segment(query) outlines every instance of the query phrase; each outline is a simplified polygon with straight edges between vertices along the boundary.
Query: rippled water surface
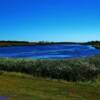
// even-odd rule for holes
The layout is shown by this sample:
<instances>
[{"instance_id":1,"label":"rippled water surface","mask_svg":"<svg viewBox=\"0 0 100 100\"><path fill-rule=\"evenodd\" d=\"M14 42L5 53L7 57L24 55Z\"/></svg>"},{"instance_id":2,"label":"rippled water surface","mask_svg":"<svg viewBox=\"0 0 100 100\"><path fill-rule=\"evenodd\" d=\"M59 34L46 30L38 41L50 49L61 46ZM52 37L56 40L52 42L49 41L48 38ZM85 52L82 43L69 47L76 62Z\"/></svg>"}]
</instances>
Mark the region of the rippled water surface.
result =
<instances>
[{"instance_id":1,"label":"rippled water surface","mask_svg":"<svg viewBox=\"0 0 100 100\"><path fill-rule=\"evenodd\" d=\"M4 57L17 58L35 58L33 59L42 58L58 59L67 58L73 58L84 57L93 56L97 54L100 54L100 49L95 49L94 47L90 46L79 45L75 45L71 44L72 45L62 44L58 44L54 45L46 45L42 46L36 45L38 46L18 46L4 47L0 47L0 57Z\"/></svg>"}]
</instances>

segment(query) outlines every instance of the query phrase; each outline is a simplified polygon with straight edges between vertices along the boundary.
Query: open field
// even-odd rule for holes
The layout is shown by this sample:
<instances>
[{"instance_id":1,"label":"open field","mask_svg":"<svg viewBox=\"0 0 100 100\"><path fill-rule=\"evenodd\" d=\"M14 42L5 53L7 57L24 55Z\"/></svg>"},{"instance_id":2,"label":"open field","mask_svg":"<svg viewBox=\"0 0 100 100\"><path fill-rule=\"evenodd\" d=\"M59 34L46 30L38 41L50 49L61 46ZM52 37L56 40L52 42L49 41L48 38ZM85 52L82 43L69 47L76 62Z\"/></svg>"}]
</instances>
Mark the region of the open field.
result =
<instances>
[{"instance_id":1,"label":"open field","mask_svg":"<svg viewBox=\"0 0 100 100\"><path fill-rule=\"evenodd\" d=\"M11 73L3 72L0 76L0 96L7 96L8 98L8 100L100 100L100 79L99 79L95 82L74 82L70 82L59 80L52 80L48 79L38 78L23 74L19 73Z\"/></svg>"}]
</instances>

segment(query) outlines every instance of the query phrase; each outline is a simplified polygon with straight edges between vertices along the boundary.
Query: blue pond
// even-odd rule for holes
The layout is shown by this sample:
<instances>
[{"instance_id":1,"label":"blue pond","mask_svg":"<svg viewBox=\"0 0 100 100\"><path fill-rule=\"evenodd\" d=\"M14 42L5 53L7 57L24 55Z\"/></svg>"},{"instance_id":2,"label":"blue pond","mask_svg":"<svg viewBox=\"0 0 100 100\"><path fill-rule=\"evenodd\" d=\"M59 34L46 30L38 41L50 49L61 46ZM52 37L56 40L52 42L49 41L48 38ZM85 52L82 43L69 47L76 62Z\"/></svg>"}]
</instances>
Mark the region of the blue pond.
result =
<instances>
[{"instance_id":1,"label":"blue pond","mask_svg":"<svg viewBox=\"0 0 100 100\"><path fill-rule=\"evenodd\" d=\"M69 45L65 44L56 44L52 45L44 45L40 46L42 45L32 46L16 46L4 47L0 47L0 58L4 57L13 58L26 58L41 59L39 58L46 59L44 58L49 59L47 58L54 59L58 59L69 58L73 58L86 57L93 56L97 54L100 54L100 49L95 49L95 48L91 46L77 45L73 44Z\"/></svg>"}]
</instances>

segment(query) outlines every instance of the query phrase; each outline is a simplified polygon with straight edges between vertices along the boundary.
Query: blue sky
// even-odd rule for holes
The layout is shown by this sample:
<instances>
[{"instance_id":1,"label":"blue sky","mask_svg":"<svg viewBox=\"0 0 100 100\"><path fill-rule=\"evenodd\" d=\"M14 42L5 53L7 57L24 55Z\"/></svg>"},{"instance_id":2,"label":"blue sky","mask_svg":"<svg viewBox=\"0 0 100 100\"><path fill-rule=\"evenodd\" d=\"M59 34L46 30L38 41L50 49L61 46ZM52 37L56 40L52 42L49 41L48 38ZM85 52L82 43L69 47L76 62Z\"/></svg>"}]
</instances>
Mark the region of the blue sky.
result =
<instances>
[{"instance_id":1,"label":"blue sky","mask_svg":"<svg viewBox=\"0 0 100 100\"><path fill-rule=\"evenodd\" d=\"M100 40L100 0L0 0L0 40L12 40L39 41L43 41L41 40L48 41L79 41L84 42L82 41Z\"/></svg>"}]
</instances>

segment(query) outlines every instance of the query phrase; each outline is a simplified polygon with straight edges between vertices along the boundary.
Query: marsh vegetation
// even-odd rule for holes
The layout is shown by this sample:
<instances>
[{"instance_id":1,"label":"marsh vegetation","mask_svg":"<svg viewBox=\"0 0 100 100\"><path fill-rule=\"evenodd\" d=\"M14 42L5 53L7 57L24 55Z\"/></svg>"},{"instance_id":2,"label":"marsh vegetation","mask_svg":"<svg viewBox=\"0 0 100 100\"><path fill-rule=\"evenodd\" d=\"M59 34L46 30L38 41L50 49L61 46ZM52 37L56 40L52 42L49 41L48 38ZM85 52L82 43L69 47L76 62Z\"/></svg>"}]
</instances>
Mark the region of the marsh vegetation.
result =
<instances>
[{"instance_id":1,"label":"marsh vegetation","mask_svg":"<svg viewBox=\"0 0 100 100\"><path fill-rule=\"evenodd\" d=\"M0 71L17 72L19 72L28 74L39 77L48 77L54 79L61 79L69 81L81 81L92 80L96 78L100 73L100 57L98 56L94 57L88 58L75 59L59 60L41 60L25 59L18 59L2 58L0 60Z\"/></svg>"}]
</instances>

